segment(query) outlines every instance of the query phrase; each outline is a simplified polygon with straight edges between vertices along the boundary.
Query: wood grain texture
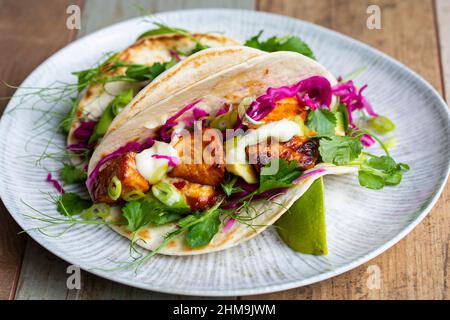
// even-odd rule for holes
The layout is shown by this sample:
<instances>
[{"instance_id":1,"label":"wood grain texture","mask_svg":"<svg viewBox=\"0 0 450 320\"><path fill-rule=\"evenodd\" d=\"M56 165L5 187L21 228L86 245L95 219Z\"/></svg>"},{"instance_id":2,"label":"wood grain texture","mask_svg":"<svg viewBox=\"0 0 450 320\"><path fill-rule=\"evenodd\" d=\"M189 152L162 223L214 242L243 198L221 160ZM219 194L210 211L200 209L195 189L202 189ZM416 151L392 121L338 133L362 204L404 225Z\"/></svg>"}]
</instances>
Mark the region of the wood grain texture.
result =
<instances>
[{"instance_id":1,"label":"wood grain texture","mask_svg":"<svg viewBox=\"0 0 450 320\"><path fill-rule=\"evenodd\" d=\"M449 279L450 269L449 261L450 231L450 189L448 185L437 204L426 219L410 234L406 238L389 250L366 264L337 277L312 285L279 293L248 297L260 299L450 299ZM349 35L381 50L397 59L419 73L441 93L443 89L441 77L437 31L432 0L384 0L372 1L360 0L356 1L334 0L273 1L261 0L257 9L283 14L310 21ZM369 4L376 4L380 6L382 14L382 30L369 30L366 26L366 10ZM373 273L369 266L377 266L381 272L381 289L368 289L367 282ZM447 25L447 30L440 35L448 34L448 15L443 26ZM449 42L447 37L441 41Z\"/></svg>"},{"instance_id":2,"label":"wood grain texture","mask_svg":"<svg viewBox=\"0 0 450 320\"><path fill-rule=\"evenodd\" d=\"M171 299L190 298L176 295L163 294L137 289L110 281L82 271L81 290L68 290L66 285L68 264L55 256L31 240L28 244L24 255L23 266L17 290L16 299ZM153 13L163 11L193 8L220 7L231 7L245 9L252 9L254 5L253 0L235 1L214 0L210 1L181 1L173 0L159 1L111 0L107 2L102 0L86 0L82 13L82 29L77 33L78 38L104 27L140 15L140 9L145 10L145 13Z\"/></svg>"},{"instance_id":3,"label":"wood grain texture","mask_svg":"<svg viewBox=\"0 0 450 320\"><path fill-rule=\"evenodd\" d=\"M35 1L23 2L11 0L0 0L0 59L2 63L0 69L0 80L14 86L19 85L28 74L40 63L52 53L74 39L75 33L66 28L65 12L68 5L73 3L81 5L81 1L70 1L50 0L45 3ZM10 299L14 296L27 236L17 234L20 230L19 226L14 222L2 202L0 208L0 299ZM0 97L11 96L15 90L0 84ZM0 115L6 106L7 101L0 100Z\"/></svg>"},{"instance_id":4,"label":"wood grain texture","mask_svg":"<svg viewBox=\"0 0 450 320\"><path fill-rule=\"evenodd\" d=\"M450 101L450 1L446 0L436 0L436 6L435 11L437 16L437 20L439 35L439 40L441 55L442 66L442 70L444 81L444 90L447 103Z\"/></svg>"}]
</instances>

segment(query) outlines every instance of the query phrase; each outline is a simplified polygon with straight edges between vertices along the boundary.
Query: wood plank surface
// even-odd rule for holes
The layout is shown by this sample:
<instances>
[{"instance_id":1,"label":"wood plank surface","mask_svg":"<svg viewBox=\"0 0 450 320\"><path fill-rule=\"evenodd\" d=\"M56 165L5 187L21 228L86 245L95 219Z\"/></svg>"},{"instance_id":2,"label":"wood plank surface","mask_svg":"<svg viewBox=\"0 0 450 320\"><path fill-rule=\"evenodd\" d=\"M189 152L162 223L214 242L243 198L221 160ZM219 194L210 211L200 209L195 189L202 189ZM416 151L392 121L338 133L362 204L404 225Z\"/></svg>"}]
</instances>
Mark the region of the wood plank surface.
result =
<instances>
[{"instance_id":1,"label":"wood plank surface","mask_svg":"<svg viewBox=\"0 0 450 320\"><path fill-rule=\"evenodd\" d=\"M123 285L98 277L82 270L81 290L68 290L66 284L67 275L66 271L68 264L47 251L30 239L24 255L23 266L18 285L16 299L171 299L190 298L176 295L164 294L142 290ZM236 1L212 0L181 1L169 0L161 1L111 0L107 1L101 0L85 0L81 20L81 30L77 33L78 38L104 27L121 21L142 15L140 10L145 10L145 14L180 9L218 7L231 7L245 9L253 9L254 5L253 0Z\"/></svg>"},{"instance_id":2,"label":"wood plank surface","mask_svg":"<svg viewBox=\"0 0 450 320\"><path fill-rule=\"evenodd\" d=\"M450 299L449 281L450 267L449 263L450 229L450 191L448 185L437 204L426 219L410 234L406 238L389 250L366 264L337 277L312 285L279 293L248 297L260 299ZM438 39L434 11L434 4L432 0L359 0L355 1L335 0L324 0L280 1L260 0L258 9L282 14L310 21L349 35L381 50L397 59L419 73L442 94L443 87L441 76ZM382 17L382 30L369 30L366 26L366 10L369 4L380 5ZM367 285L368 278L373 272L370 266L374 266L381 271L381 289L369 289ZM441 43L449 42L448 15L443 26L448 28L441 34L446 36ZM443 0L440 5L450 2Z\"/></svg>"},{"instance_id":3,"label":"wood plank surface","mask_svg":"<svg viewBox=\"0 0 450 320\"><path fill-rule=\"evenodd\" d=\"M77 3L81 5L81 1L74 1L48 0L45 5L37 1L28 1L0 0L0 59L2 63L0 67L0 80L17 87L30 72L46 58L54 52L68 43L75 37L75 33L66 28L65 10L69 3ZM14 297L27 237L26 235L16 235L20 230L19 226L15 223L1 201L0 206L0 299L10 299ZM14 90L1 84L0 89L0 97L11 96ZM0 115L6 106L7 101L0 101Z\"/></svg>"}]
</instances>

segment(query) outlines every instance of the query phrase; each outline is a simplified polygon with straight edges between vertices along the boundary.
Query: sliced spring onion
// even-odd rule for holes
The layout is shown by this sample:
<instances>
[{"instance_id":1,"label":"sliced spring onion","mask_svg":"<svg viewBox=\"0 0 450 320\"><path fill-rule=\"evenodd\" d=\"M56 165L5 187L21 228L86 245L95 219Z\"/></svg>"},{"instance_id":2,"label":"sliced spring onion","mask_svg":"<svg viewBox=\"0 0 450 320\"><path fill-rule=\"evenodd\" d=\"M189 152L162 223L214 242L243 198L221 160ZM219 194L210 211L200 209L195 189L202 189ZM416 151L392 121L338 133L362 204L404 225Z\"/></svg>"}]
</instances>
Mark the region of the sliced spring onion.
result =
<instances>
[{"instance_id":1,"label":"sliced spring onion","mask_svg":"<svg viewBox=\"0 0 450 320\"><path fill-rule=\"evenodd\" d=\"M121 182L116 175L111 180L108 187L108 195L112 200L116 201L120 197L122 190L122 186Z\"/></svg>"},{"instance_id":2,"label":"sliced spring onion","mask_svg":"<svg viewBox=\"0 0 450 320\"><path fill-rule=\"evenodd\" d=\"M369 120L368 121L369 126L376 130L378 132L383 134L395 130L395 125L390 119L385 116L381 116L374 117Z\"/></svg>"},{"instance_id":3,"label":"sliced spring onion","mask_svg":"<svg viewBox=\"0 0 450 320\"><path fill-rule=\"evenodd\" d=\"M80 215L83 219L90 220L96 217L102 218L103 219L107 218L110 214L110 210L111 210L110 206L104 203L99 203L93 205L89 208L83 211L84 212Z\"/></svg>"},{"instance_id":4,"label":"sliced spring onion","mask_svg":"<svg viewBox=\"0 0 450 320\"><path fill-rule=\"evenodd\" d=\"M142 191L136 190L134 190L126 193L122 196L123 200L128 201L126 202L135 201L141 199L145 197L145 195Z\"/></svg>"},{"instance_id":5,"label":"sliced spring onion","mask_svg":"<svg viewBox=\"0 0 450 320\"><path fill-rule=\"evenodd\" d=\"M168 206L172 208L189 208L183 195L171 184L164 182L160 182L152 186L152 192L155 197L163 203Z\"/></svg>"}]
</instances>

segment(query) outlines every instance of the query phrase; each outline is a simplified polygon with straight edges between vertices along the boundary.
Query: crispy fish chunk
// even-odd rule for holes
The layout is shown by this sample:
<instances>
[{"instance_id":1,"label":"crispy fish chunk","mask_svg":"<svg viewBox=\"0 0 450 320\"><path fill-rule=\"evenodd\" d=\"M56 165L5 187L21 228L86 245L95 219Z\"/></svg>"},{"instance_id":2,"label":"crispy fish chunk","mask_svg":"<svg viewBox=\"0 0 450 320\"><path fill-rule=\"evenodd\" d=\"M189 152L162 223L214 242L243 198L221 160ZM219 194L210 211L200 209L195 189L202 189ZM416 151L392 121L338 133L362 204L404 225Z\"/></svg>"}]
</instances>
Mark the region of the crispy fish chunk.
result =
<instances>
[{"instance_id":1,"label":"crispy fish chunk","mask_svg":"<svg viewBox=\"0 0 450 320\"><path fill-rule=\"evenodd\" d=\"M203 185L195 183L190 182L184 179L178 178L170 178L169 182L171 183L185 196L187 204L189 205L192 211L203 210L208 208L214 205L218 199L218 194L214 187L207 185Z\"/></svg>"},{"instance_id":2,"label":"crispy fish chunk","mask_svg":"<svg viewBox=\"0 0 450 320\"><path fill-rule=\"evenodd\" d=\"M132 152L128 152L108 162L104 169L100 171L98 176L93 186L92 191L94 202L99 202L112 204L116 202L108 196L108 187L111 180L115 175L121 182L122 186L122 191L121 196L131 191L140 191L146 193L150 187L148 181L137 171L135 159L136 153Z\"/></svg>"},{"instance_id":3,"label":"crispy fish chunk","mask_svg":"<svg viewBox=\"0 0 450 320\"><path fill-rule=\"evenodd\" d=\"M220 184L224 179L225 170L224 159L224 153L221 138L216 130L212 129L205 129L202 137L197 137L193 134L186 136L182 136L178 141L174 147L178 152L182 162L168 173L170 177L175 177L182 178L191 182L198 183L203 185L216 186Z\"/></svg>"},{"instance_id":4,"label":"crispy fish chunk","mask_svg":"<svg viewBox=\"0 0 450 320\"><path fill-rule=\"evenodd\" d=\"M262 165L265 165L273 159L284 159L288 161L295 161L298 163L298 167L304 170L314 167L319 157L318 146L317 140L296 136L287 142L279 143L276 141L270 141L267 143L249 146L246 149L247 155L251 164L255 164L256 169L259 170Z\"/></svg>"}]
</instances>

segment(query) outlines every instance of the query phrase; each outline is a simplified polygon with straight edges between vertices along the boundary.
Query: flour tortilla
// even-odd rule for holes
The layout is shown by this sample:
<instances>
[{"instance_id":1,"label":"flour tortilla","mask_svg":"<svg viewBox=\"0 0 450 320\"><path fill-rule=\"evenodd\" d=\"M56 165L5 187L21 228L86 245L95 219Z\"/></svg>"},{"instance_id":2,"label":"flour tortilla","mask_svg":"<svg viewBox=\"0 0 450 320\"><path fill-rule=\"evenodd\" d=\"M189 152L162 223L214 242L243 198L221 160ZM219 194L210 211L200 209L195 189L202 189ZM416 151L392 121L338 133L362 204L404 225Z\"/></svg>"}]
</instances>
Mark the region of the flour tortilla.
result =
<instances>
[{"instance_id":1,"label":"flour tortilla","mask_svg":"<svg viewBox=\"0 0 450 320\"><path fill-rule=\"evenodd\" d=\"M216 72L212 69L210 76L172 95L168 95L153 105L148 104L118 129L110 132L97 148L90 162L88 172L90 173L102 157L109 154L128 142L137 140L142 141L157 130L148 128L148 123L158 121L162 125L166 119L191 102L202 99L197 106L214 115L224 103L237 104L244 98L250 96L259 96L265 93L268 88L295 84L301 80L314 76L322 76L327 78L333 86L337 80L322 66L313 60L299 54L291 52L277 52L262 55L249 59L238 65ZM358 168L352 167L339 167L328 164L321 164L326 170L301 180L286 193L276 198L274 202L266 201L253 202L253 207L259 214L252 222L253 228L237 222L228 233L224 233L221 228L210 244L204 247L194 249L189 247L185 241L185 235L180 235L159 252L168 255L191 255L222 250L236 245L253 237L275 222L310 186L319 177L328 174L340 174L356 172ZM175 223L161 226L149 226L140 231L138 235L143 241L138 241L137 244L152 251L159 246L167 233L176 229ZM110 226L119 233L129 238L134 236L125 226L116 226ZM120 209L116 208L109 219L115 221L121 219ZM145 99L145 93L141 93L141 101L136 101L138 107ZM185 72L194 72L191 70L180 70L180 73Z\"/></svg>"},{"instance_id":2,"label":"flour tortilla","mask_svg":"<svg viewBox=\"0 0 450 320\"><path fill-rule=\"evenodd\" d=\"M121 52L113 59L135 64L141 64L150 66L158 62L162 63L171 60L171 50L175 49L181 52L188 52L194 49L196 43L192 38L177 34L167 34L163 35L150 36L141 39L126 49ZM104 85L100 84L96 84L88 86L83 96L78 104L74 119L71 125L67 140L68 145L75 144L79 141L74 137L74 132L79 125L82 118L94 119L98 119L106 108L116 95L126 90L131 89L138 91L148 84L147 82L139 83L132 83L120 81L118 82L111 82ZM238 41L227 36L216 34L199 33L192 36L203 44L212 47L222 47L239 45ZM180 62L162 76L154 80L151 88L158 88L160 82L164 79L176 76L177 71L184 62ZM116 128L128 118L119 116L113 126ZM203 74L199 73L196 77L190 78L185 81L193 83L201 79ZM175 86L170 88L166 88L168 94L172 93L181 88ZM124 74L125 68L121 68L113 75L119 75ZM76 163L80 162L78 157L75 157L71 160ZM235 62L231 60L229 66ZM225 62L223 67L228 67ZM127 114L133 115L132 111ZM236 63L240 63L239 59Z\"/></svg>"}]
</instances>

